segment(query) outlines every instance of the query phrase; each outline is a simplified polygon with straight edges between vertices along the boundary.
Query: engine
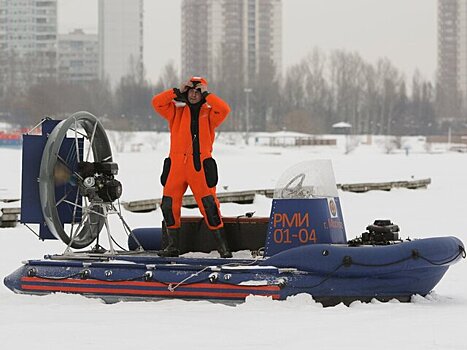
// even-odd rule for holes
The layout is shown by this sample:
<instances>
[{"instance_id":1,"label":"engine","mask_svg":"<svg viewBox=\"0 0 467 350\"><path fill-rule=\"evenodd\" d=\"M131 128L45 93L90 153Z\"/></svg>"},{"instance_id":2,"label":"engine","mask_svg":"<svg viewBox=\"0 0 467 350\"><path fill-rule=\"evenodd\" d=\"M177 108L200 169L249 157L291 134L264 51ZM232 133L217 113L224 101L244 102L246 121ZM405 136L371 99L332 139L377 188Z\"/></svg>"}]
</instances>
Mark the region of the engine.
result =
<instances>
[{"instance_id":1,"label":"engine","mask_svg":"<svg viewBox=\"0 0 467 350\"><path fill-rule=\"evenodd\" d=\"M373 224L368 225L366 228L366 232L362 233L361 237L358 237L352 240L348 241L349 246L372 245L386 245L395 244L403 241L399 237L399 226L394 224L389 220L375 220Z\"/></svg>"},{"instance_id":2,"label":"engine","mask_svg":"<svg viewBox=\"0 0 467 350\"><path fill-rule=\"evenodd\" d=\"M90 199L91 201L96 200L101 200L110 203L120 198L122 193L122 183L114 178L118 173L118 164L111 162L80 162L78 165L78 173L80 177L78 181L80 192L81 195Z\"/></svg>"},{"instance_id":3,"label":"engine","mask_svg":"<svg viewBox=\"0 0 467 350\"><path fill-rule=\"evenodd\" d=\"M394 224L389 220L375 220L373 224L367 226L367 232L362 233L362 240L371 244L389 244L389 242L398 241L399 239L399 226Z\"/></svg>"}]
</instances>

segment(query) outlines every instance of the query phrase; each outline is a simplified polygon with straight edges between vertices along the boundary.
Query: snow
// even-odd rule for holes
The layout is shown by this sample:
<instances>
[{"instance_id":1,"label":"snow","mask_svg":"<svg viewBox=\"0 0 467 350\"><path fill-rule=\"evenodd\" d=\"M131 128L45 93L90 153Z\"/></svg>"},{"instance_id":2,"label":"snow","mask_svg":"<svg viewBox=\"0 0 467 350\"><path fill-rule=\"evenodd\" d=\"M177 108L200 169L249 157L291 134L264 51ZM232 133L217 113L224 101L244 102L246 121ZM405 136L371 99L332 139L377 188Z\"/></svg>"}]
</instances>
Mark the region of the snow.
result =
<instances>
[{"instance_id":1,"label":"snow","mask_svg":"<svg viewBox=\"0 0 467 350\"><path fill-rule=\"evenodd\" d=\"M432 294L426 297L414 296L411 303L388 302L354 303L349 307L342 305L325 309L308 295L299 295L282 302L263 297L248 297L244 303L237 305L226 305L200 301L167 300L155 302L132 302L109 304L75 295L59 294L39 297L14 294L2 285L0 289L0 348L69 349L186 348L195 349L344 349L467 349L465 338L465 316L467 312L467 263L462 261L450 269ZM432 178L432 184L425 190L396 189L389 192L372 192L358 194L339 191L348 238L358 236L373 219L388 218L401 227L403 237L426 237L455 235L467 243L467 226L464 201L467 196L467 154L446 152L433 154L426 153L419 138L405 139L406 143L414 146L407 157L404 150L396 150L391 154L385 154L384 138L373 138L372 145L361 145L348 155L344 155L345 138L337 136L338 146L307 146L298 149L241 145L242 135L224 133L218 137L214 154L219 166L219 191L264 188L272 188L285 170L296 163L311 159L332 159L337 182L344 183ZM140 153L123 152L114 156L120 167L119 178L124 184L123 200L143 199L161 197L162 189L159 180L163 159L169 150L167 134L140 133L131 142L143 142ZM0 276L4 277L20 266L21 261L64 251L65 245L55 241L39 242L24 226L0 230L1 259ZM0 149L0 198L19 198L21 158L20 150ZM269 216L271 199L257 195L255 203L247 205L225 204L221 208L224 215L239 215L255 210L258 216ZM155 226L161 222L161 212L143 214L123 213L131 227ZM124 231L116 224L111 227L119 242L124 242ZM198 209L183 209L184 215L198 215ZM18 206L18 202L0 205Z\"/></svg>"},{"instance_id":2,"label":"snow","mask_svg":"<svg viewBox=\"0 0 467 350\"><path fill-rule=\"evenodd\" d=\"M335 128L351 128L352 126L352 125L346 122L340 122L333 124L332 127Z\"/></svg>"}]
</instances>

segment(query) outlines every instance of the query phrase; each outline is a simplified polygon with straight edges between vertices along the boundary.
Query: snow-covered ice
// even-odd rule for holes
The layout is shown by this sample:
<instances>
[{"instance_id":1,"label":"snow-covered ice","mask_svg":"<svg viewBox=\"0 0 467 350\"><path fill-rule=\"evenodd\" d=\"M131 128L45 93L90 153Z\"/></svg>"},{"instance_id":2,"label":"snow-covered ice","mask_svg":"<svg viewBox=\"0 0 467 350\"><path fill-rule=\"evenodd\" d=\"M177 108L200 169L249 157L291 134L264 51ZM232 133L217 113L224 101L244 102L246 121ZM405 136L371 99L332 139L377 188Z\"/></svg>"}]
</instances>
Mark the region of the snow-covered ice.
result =
<instances>
[{"instance_id":1,"label":"snow-covered ice","mask_svg":"<svg viewBox=\"0 0 467 350\"><path fill-rule=\"evenodd\" d=\"M262 297L248 297L244 303L234 306L198 301L169 300L156 302L128 302L108 305L96 300L74 295L59 294L40 297L14 294L1 284L0 289L0 349L129 349L187 348L192 349L430 349L467 349L466 331L467 297L467 262L462 261L450 269L435 290L427 297L414 296L411 303L388 302L354 303L349 307L341 305L325 309L308 295L299 295L282 302ZM387 192L370 192L363 194L340 192L348 239L358 235L376 218L389 218L401 227L403 237L427 237L455 235L467 243L467 224L465 212L467 193L467 154L455 153L424 154L422 146L417 152L417 138L408 157L401 151L386 155L381 144L361 145L349 155L344 155L343 139L334 147L276 148L226 144L221 133L214 154L219 166L219 191L264 188L272 188L284 170L298 162L310 159L332 159L337 182L346 183L432 177L432 184L425 190L398 189ZM124 184L123 201L160 197L162 190L159 179L163 159L167 153L167 135L141 134L135 137L146 144L139 153L121 153L114 156L120 167L119 178ZM60 253L65 249L62 243L54 241L39 242L24 226L11 229L0 229L1 258L0 274L2 278L18 268L23 260L42 257L45 253ZM20 150L0 149L0 198L20 197ZM224 215L239 215L252 210L261 216L269 216L271 200L258 195L254 203L249 205L225 204L221 208ZM131 227L158 226L162 214L157 211L146 214L123 213ZM124 234L115 226L116 238L123 242ZM184 209L185 215L198 215L197 209Z\"/></svg>"}]
</instances>

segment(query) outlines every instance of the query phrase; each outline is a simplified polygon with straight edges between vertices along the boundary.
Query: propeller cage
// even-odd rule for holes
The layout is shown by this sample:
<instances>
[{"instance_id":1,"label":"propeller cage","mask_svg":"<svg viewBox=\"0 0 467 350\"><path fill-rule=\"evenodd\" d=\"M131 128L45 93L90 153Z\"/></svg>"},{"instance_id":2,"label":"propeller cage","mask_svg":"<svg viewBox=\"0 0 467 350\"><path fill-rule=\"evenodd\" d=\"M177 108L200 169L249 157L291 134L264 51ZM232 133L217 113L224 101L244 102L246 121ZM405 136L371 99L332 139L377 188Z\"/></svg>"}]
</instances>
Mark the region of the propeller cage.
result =
<instances>
[{"instance_id":1,"label":"propeller cage","mask_svg":"<svg viewBox=\"0 0 467 350\"><path fill-rule=\"evenodd\" d=\"M118 165L112 162L112 154L110 144L103 126L95 116L87 112L77 112L58 124L49 135L41 159L39 178L39 189L40 201L45 223L50 231L54 236L73 248L78 249L85 248L95 240L104 226L106 220L104 207L105 203L110 203L121 196L121 183L112 177L118 172ZM64 182L80 187L73 206L81 208L82 213L81 222L76 222L76 229L67 234L57 209L58 204L56 191L57 185ZM67 134L75 137L75 147L79 148L78 137L89 140L89 153L92 153L93 163L87 162L78 159L78 171L72 171L67 165L59 154ZM83 176L80 168L92 163L93 171L89 176ZM78 196L85 196L85 205L78 205ZM77 158L82 152L77 151ZM85 130L79 133L78 130Z\"/></svg>"}]
</instances>

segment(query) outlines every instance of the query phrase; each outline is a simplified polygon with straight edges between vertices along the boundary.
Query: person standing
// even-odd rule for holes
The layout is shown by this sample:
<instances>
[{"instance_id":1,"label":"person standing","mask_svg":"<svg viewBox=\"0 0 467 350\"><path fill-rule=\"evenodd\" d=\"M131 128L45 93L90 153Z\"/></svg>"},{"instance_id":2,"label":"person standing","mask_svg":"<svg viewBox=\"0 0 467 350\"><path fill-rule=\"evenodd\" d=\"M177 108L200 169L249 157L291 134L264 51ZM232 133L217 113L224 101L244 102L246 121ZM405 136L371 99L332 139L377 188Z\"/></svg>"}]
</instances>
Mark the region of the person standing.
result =
<instances>
[{"instance_id":1,"label":"person standing","mask_svg":"<svg viewBox=\"0 0 467 350\"><path fill-rule=\"evenodd\" d=\"M208 84L205 78L199 77L193 77L176 88L170 89L153 97L152 104L156 112L166 119L169 125L170 135L170 148L169 157L165 159L161 176L161 183L164 187L161 207L168 234L168 245L164 250L158 251L160 256L171 257L178 256L180 252L178 246L181 222L181 208L183 195L189 185L207 225L217 242L217 248L222 258L228 258L232 256L226 240L219 204L216 194L216 187L218 180L217 165L211 154L215 135L215 130L226 118L230 111L228 104L213 93L208 92Z\"/></svg>"}]
</instances>

